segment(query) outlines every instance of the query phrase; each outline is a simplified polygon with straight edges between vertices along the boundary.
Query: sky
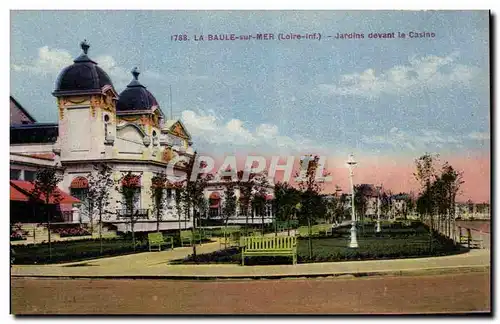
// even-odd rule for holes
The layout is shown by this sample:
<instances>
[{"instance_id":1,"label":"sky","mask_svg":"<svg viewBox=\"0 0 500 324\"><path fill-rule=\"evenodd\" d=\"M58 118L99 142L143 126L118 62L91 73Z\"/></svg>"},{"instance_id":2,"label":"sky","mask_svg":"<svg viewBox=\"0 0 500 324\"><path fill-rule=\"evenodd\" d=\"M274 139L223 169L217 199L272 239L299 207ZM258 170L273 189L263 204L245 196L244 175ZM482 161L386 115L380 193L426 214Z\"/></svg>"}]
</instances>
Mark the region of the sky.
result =
<instances>
[{"instance_id":1,"label":"sky","mask_svg":"<svg viewBox=\"0 0 500 324\"><path fill-rule=\"evenodd\" d=\"M260 154L267 157L312 154L326 156L333 182L325 187L326 192L338 185L345 191L349 190L349 178L345 164L348 154L353 153L358 163L354 172L355 183L379 183L395 192L419 190L413 176L414 160L426 152L439 154L441 162L447 161L465 175L459 200L490 201L490 147L489 18L487 11L168 11L11 11L11 93L39 122L57 122L56 99L51 95L59 72L81 53L79 43L85 38L90 44L89 56L110 75L118 94L132 78L130 71L136 65L141 72L140 81L154 94L166 116L170 115L170 98L174 118L180 118L192 136L195 150L221 161L228 155ZM259 33L273 34L274 39L209 41L207 35L255 35ZM316 34L314 39L276 40L279 34ZM338 32L364 34L362 39L335 39ZM369 38L369 33L395 33L395 38ZM409 38L410 33L432 32L435 37ZM175 34L187 35L188 41L171 40ZM398 33L405 33L406 38L398 38Z\"/></svg>"}]
</instances>

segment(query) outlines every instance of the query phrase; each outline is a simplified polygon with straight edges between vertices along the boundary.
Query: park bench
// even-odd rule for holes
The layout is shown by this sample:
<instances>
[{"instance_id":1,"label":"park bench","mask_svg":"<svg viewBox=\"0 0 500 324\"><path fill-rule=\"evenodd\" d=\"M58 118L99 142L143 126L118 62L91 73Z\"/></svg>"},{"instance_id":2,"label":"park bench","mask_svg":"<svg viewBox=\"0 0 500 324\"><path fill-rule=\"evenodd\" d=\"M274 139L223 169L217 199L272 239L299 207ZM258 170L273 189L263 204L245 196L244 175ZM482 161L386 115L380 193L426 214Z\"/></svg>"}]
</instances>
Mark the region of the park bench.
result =
<instances>
[{"instance_id":1,"label":"park bench","mask_svg":"<svg viewBox=\"0 0 500 324\"><path fill-rule=\"evenodd\" d=\"M276 236L272 237L256 236L250 236L241 238L242 253L242 265L244 265L245 257L258 256L291 256L294 266L297 262L297 241L295 236Z\"/></svg>"},{"instance_id":2,"label":"park bench","mask_svg":"<svg viewBox=\"0 0 500 324\"><path fill-rule=\"evenodd\" d=\"M236 246L240 245L241 232L239 231L236 231L228 233L223 237L220 239L220 246L224 246L224 248L228 247L229 246Z\"/></svg>"},{"instance_id":3,"label":"park bench","mask_svg":"<svg viewBox=\"0 0 500 324\"><path fill-rule=\"evenodd\" d=\"M331 236L333 232L332 228L332 224L319 224L313 226L313 234L315 233L319 234L323 234L323 233L327 236Z\"/></svg>"},{"instance_id":4,"label":"park bench","mask_svg":"<svg viewBox=\"0 0 500 324\"><path fill-rule=\"evenodd\" d=\"M466 244L468 248L482 248L483 246L483 240L481 239L473 239L472 235L471 230L470 228L465 228L465 235L462 235L462 229L463 228L459 227L459 240L460 244Z\"/></svg>"},{"instance_id":5,"label":"park bench","mask_svg":"<svg viewBox=\"0 0 500 324\"><path fill-rule=\"evenodd\" d=\"M201 244L202 237L200 233L198 232L194 233L194 238L193 236L193 232L190 230L185 230L180 232L180 242L182 247L184 247L187 242L188 247L189 246L190 246L196 243L196 242L200 242Z\"/></svg>"},{"instance_id":6,"label":"park bench","mask_svg":"<svg viewBox=\"0 0 500 324\"><path fill-rule=\"evenodd\" d=\"M161 247L164 245L170 245L170 247L173 251L174 244L173 241L173 237L170 236L164 237L162 233L160 232L157 232L153 233L148 233L148 240L149 250L150 252L153 246L158 246L158 251L161 251Z\"/></svg>"}]
</instances>

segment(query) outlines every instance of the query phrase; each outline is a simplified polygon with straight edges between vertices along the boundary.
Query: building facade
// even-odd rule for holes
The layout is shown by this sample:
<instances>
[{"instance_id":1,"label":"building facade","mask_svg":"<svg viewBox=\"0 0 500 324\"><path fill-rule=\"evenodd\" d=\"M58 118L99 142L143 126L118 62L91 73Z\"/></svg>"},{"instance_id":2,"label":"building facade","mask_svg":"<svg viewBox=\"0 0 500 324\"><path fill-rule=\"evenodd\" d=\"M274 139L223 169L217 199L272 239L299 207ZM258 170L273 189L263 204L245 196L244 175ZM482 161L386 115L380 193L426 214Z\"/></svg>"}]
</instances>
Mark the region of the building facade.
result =
<instances>
[{"instance_id":1,"label":"building facade","mask_svg":"<svg viewBox=\"0 0 500 324\"><path fill-rule=\"evenodd\" d=\"M59 166L64 177L58 188L83 201L79 206L79 219L72 221L89 222L90 218L85 192L88 186L88 176L95 164L104 163L113 169L113 178L117 183L125 173L132 172L137 179L138 186L134 209L139 212L141 218L135 226L137 231L147 231L156 229L156 221L151 214L152 205L150 189L152 177L157 173L165 171L168 164L172 159L182 156L189 160L195 157L190 134L180 120L167 119L156 99L139 80L140 73L135 67L132 71L132 80L122 92L118 93L107 73L102 69L88 55L89 45L85 42L81 42L82 53L75 59L73 64L65 68L60 72L53 95L55 99L54 109L58 109L58 122L53 124L39 124L12 97L11 102L11 142L10 151L11 179L31 181L37 169L42 166ZM110 200L111 204L106 220L117 226L119 231L126 231L130 217L124 207L123 199L115 188L110 188L112 196ZM162 217L162 229L178 228L179 216L175 210L174 203L175 192L171 192L166 199L166 207ZM176 165L168 180L172 184L186 177L187 163ZM190 228L192 221L182 219L182 224Z\"/></svg>"}]
</instances>

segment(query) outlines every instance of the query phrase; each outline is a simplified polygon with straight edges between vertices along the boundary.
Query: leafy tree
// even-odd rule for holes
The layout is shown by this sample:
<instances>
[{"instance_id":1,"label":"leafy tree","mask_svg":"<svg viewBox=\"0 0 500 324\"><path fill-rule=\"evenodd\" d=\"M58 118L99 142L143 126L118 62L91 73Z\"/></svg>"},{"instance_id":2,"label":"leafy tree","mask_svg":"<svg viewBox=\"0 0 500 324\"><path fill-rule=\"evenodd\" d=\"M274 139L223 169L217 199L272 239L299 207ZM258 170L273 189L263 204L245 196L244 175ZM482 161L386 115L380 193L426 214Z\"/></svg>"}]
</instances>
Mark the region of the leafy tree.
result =
<instances>
[{"instance_id":1,"label":"leafy tree","mask_svg":"<svg viewBox=\"0 0 500 324\"><path fill-rule=\"evenodd\" d=\"M237 172L238 181L237 185L240 192L240 197L238 201L240 208L240 213L244 213L245 217L245 235L249 234L248 233L248 227L249 219L250 207L252 203L253 193L253 189L254 185L253 182L254 174L250 174L247 181L242 181L243 175L243 171L241 170ZM253 212L252 217L253 219Z\"/></svg>"},{"instance_id":2,"label":"leafy tree","mask_svg":"<svg viewBox=\"0 0 500 324\"><path fill-rule=\"evenodd\" d=\"M256 174L253 180L252 200L252 205L253 209L259 212L261 216L262 222L262 233L264 233L265 227L265 209L267 202L267 196L268 192L267 192L269 184L268 180L264 172L259 174Z\"/></svg>"},{"instance_id":3,"label":"leafy tree","mask_svg":"<svg viewBox=\"0 0 500 324\"><path fill-rule=\"evenodd\" d=\"M234 182L230 179L226 179L225 183L224 196L224 201L222 207L222 211L224 222L224 226L226 230L224 232L224 240L226 240L225 234L226 235L229 218L235 215L237 206L237 201L235 193L235 186Z\"/></svg>"},{"instance_id":4,"label":"leafy tree","mask_svg":"<svg viewBox=\"0 0 500 324\"><path fill-rule=\"evenodd\" d=\"M356 212L360 221L362 228L364 234L364 221L368 204L368 200L372 193L372 186L368 184L358 184L360 185L355 185L354 189L355 204Z\"/></svg>"},{"instance_id":5,"label":"leafy tree","mask_svg":"<svg viewBox=\"0 0 500 324\"><path fill-rule=\"evenodd\" d=\"M426 194L425 198L420 200L420 209L426 212L420 215L428 215L430 220L430 226L432 231L433 226L432 207L432 200L430 196L430 187L432 182L436 176L436 169L435 165L437 160L439 156L426 153L415 160L416 172L413 174L416 180L420 183L421 189L420 194L422 197Z\"/></svg>"},{"instance_id":6,"label":"leafy tree","mask_svg":"<svg viewBox=\"0 0 500 324\"><path fill-rule=\"evenodd\" d=\"M112 169L107 164L101 163L93 165L93 171L88 176L88 180L89 186L87 195L89 201L89 205L92 206L91 212L92 216L95 208L99 216L99 228L100 250L101 255L103 251L102 232L102 222L103 214L106 215L110 212L109 210L111 194L110 190L113 186L114 182L112 178Z\"/></svg>"},{"instance_id":7,"label":"leafy tree","mask_svg":"<svg viewBox=\"0 0 500 324\"><path fill-rule=\"evenodd\" d=\"M319 156L308 156L301 162L308 164L302 167L305 169L304 175L297 172L299 189L301 193L301 210L300 215L302 219L306 221L309 231L308 239L309 257L312 257L312 222L318 215L314 212L317 212L318 202L321 201L320 193L324 184L316 179L316 171L319 166ZM322 176L328 175L327 173Z\"/></svg>"},{"instance_id":8,"label":"leafy tree","mask_svg":"<svg viewBox=\"0 0 500 324\"><path fill-rule=\"evenodd\" d=\"M184 206L184 210L188 216L192 208L193 212L193 224L192 228L193 238L194 238L196 231L197 219L199 219L201 211L206 210L206 200L204 196L204 191L213 177L211 174L201 173L193 180L191 176L194 169L195 163L200 163L199 167L203 169L205 161L198 162L196 158L196 152L194 156L187 165L187 176L185 180L181 181L183 185L183 194L180 196ZM193 244L193 257L196 261L196 244Z\"/></svg>"},{"instance_id":9,"label":"leafy tree","mask_svg":"<svg viewBox=\"0 0 500 324\"><path fill-rule=\"evenodd\" d=\"M287 182L279 182L275 184L274 190L275 196L275 201L277 209L276 218L283 221L287 221L288 225L288 235L290 235L290 222L293 214L297 209L297 204L299 204L301 200L300 192L292 186Z\"/></svg>"},{"instance_id":10,"label":"leafy tree","mask_svg":"<svg viewBox=\"0 0 500 324\"><path fill-rule=\"evenodd\" d=\"M152 201L153 205L153 210L156 215L157 225L157 232L161 231L160 230L160 226L161 216L165 207L165 191L169 184L166 174L163 172L161 172L156 174L152 177L150 191Z\"/></svg>"},{"instance_id":11,"label":"leafy tree","mask_svg":"<svg viewBox=\"0 0 500 324\"><path fill-rule=\"evenodd\" d=\"M51 239L51 219L52 217L49 205L50 203L57 205L61 200L60 192L57 187L59 182L62 182L64 171L55 166L47 166L37 170L35 179L33 182L34 185L30 196L36 201L44 201L44 210L46 214L48 236L49 258L50 260L52 258Z\"/></svg>"},{"instance_id":12,"label":"leafy tree","mask_svg":"<svg viewBox=\"0 0 500 324\"><path fill-rule=\"evenodd\" d=\"M123 174L116 185L116 191L122 194L123 202L119 201L118 202L125 206L127 212L127 216L130 217L131 230L132 234L132 241L134 252L136 248L135 233L134 226L139 216L138 210L134 211L134 205L138 199L137 195L140 185L137 181L137 176L130 171Z\"/></svg>"},{"instance_id":13,"label":"leafy tree","mask_svg":"<svg viewBox=\"0 0 500 324\"><path fill-rule=\"evenodd\" d=\"M184 199L183 200L184 191L183 184L179 182L175 182L174 187L175 194L174 196L176 209L178 217L179 225L179 240L180 238L181 233L182 229L182 226L181 217L187 213L185 206Z\"/></svg>"}]
</instances>

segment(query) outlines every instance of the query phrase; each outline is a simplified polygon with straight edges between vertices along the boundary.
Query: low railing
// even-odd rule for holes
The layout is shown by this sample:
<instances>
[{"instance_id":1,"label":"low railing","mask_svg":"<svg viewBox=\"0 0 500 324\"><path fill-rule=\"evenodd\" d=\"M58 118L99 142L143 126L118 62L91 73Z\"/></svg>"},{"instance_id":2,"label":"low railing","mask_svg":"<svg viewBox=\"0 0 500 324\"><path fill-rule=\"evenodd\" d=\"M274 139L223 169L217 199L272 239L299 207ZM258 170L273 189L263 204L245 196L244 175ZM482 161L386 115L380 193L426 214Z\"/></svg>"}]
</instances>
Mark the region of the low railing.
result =
<instances>
[{"instance_id":1,"label":"low railing","mask_svg":"<svg viewBox=\"0 0 500 324\"><path fill-rule=\"evenodd\" d=\"M149 209L134 209L132 212L128 209L117 209L116 214L118 219L119 218L130 218L132 215L136 218L149 218Z\"/></svg>"}]
</instances>

